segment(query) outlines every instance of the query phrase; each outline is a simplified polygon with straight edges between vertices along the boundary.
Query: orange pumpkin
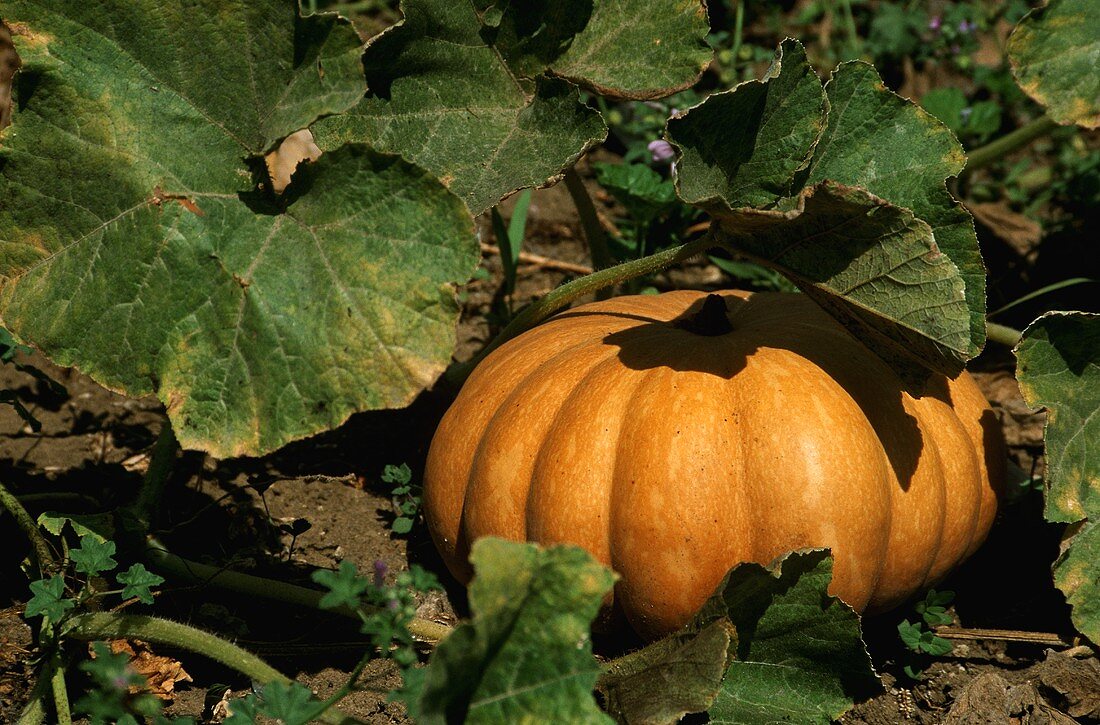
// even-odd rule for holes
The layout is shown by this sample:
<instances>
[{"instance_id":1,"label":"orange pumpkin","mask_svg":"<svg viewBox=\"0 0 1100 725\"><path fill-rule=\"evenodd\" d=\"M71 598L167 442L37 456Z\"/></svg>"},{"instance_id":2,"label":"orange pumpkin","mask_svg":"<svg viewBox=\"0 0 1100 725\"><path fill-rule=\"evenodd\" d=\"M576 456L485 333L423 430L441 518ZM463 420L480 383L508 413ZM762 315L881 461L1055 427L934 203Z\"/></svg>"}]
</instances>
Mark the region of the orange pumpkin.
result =
<instances>
[{"instance_id":1,"label":"orange pumpkin","mask_svg":"<svg viewBox=\"0 0 1100 725\"><path fill-rule=\"evenodd\" d=\"M443 419L432 442L424 478L424 507L431 534L449 569L461 581L469 580L469 545L480 536L580 545L620 574L612 603L641 635L652 638L685 624L730 568L741 562L768 563L787 550L829 546L835 559L831 592L859 611L887 609L936 582L983 543L994 517L1006 459L999 424L970 375L933 378L920 398L911 397L891 369L803 294L726 292L709 298L703 293L686 291L650 296L628 296L575 308L501 346L478 366Z\"/></svg>"}]
</instances>

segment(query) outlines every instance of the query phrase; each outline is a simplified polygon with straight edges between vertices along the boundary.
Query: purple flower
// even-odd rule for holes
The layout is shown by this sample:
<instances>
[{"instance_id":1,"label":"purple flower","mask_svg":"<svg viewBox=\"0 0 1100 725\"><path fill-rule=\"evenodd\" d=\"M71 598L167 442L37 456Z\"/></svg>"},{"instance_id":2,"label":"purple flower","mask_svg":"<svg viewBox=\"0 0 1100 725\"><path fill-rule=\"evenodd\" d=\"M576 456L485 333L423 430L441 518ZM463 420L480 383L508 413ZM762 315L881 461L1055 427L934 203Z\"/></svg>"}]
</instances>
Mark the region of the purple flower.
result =
<instances>
[{"instance_id":1,"label":"purple flower","mask_svg":"<svg viewBox=\"0 0 1100 725\"><path fill-rule=\"evenodd\" d=\"M374 563L374 568L373 583L376 588L381 588L384 583L384 578L388 570L388 568L385 562L381 560L376 560Z\"/></svg>"},{"instance_id":2,"label":"purple flower","mask_svg":"<svg viewBox=\"0 0 1100 725\"><path fill-rule=\"evenodd\" d=\"M675 157L675 151L671 144L664 140L659 139L653 141L648 144L647 148L650 152L653 163L661 165L665 165L671 163Z\"/></svg>"},{"instance_id":3,"label":"purple flower","mask_svg":"<svg viewBox=\"0 0 1100 725\"><path fill-rule=\"evenodd\" d=\"M932 30L940 30L942 23L942 18L938 15L931 18L927 26Z\"/></svg>"},{"instance_id":4,"label":"purple flower","mask_svg":"<svg viewBox=\"0 0 1100 725\"><path fill-rule=\"evenodd\" d=\"M958 28L959 32L965 34L969 33L975 30L977 25L970 21L964 20L959 23Z\"/></svg>"}]
</instances>

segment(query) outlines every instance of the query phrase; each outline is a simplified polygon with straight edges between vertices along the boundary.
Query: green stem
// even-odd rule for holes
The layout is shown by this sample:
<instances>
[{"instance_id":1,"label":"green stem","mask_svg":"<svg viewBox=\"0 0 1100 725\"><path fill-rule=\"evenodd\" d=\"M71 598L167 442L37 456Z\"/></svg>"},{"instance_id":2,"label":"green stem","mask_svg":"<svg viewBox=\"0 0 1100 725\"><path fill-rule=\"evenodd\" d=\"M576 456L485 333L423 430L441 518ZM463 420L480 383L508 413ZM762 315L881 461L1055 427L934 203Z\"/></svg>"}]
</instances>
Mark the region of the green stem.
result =
<instances>
[{"instance_id":1,"label":"green stem","mask_svg":"<svg viewBox=\"0 0 1100 725\"><path fill-rule=\"evenodd\" d=\"M158 437L151 450L149 465L142 482L137 500L132 504L130 511L144 532L149 531L162 507L166 485L174 469L178 446L170 421L166 419L163 423Z\"/></svg>"},{"instance_id":2,"label":"green stem","mask_svg":"<svg viewBox=\"0 0 1100 725\"><path fill-rule=\"evenodd\" d=\"M307 608L320 609L319 602L326 592L190 561L171 553L159 542L152 540L147 544L145 556L147 563L155 569L183 580L202 585L212 585L224 590L248 596L278 601ZM441 641L450 631L450 627L428 620L417 618L408 625L409 632L419 640L430 643ZM357 611L349 608L326 610L354 619L360 618Z\"/></svg>"},{"instance_id":3,"label":"green stem","mask_svg":"<svg viewBox=\"0 0 1100 725\"><path fill-rule=\"evenodd\" d=\"M613 262L608 246L606 233L600 221L594 204L582 180L574 167L570 167L564 173L564 182L576 208L590 251L594 269L600 269L610 267Z\"/></svg>"},{"instance_id":4,"label":"green stem","mask_svg":"<svg viewBox=\"0 0 1100 725\"><path fill-rule=\"evenodd\" d=\"M0 505L12 514L17 524L31 543L39 575L44 577L48 571L52 570L56 564L48 543L43 536L36 523L14 494L0 482Z\"/></svg>"},{"instance_id":5,"label":"green stem","mask_svg":"<svg viewBox=\"0 0 1100 725\"><path fill-rule=\"evenodd\" d=\"M206 631L180 623L155 617L107 612L97 612L77 615L66 621L61 636L86 641L117 639L136 639L177 647L201 654L241 673L260 683L281 682L289 685L292 680L251 653Z\"/></svg>"},{"instance_id":6,"label":"green stem","mask_svg":"<svg viewBox=\"0 0 1100 725\"><path fill-rule=\"evenodd\" d=\"M991 322L987 322L986 328L987 336L987 340L1012 348L1016 346L1020 341L1022 335L1021 331L1015 329L1010 327Z\"/></svg>"},{"instance_id":7,"label":"green stem","mask_svg":"<svg viewBox=\"0 0 1100 725\"><path fill-rule=\"evenodd\" d=\"M661 251L646 257L599 270L558 287L543 298L525 308L498 334L496 338L471 360L451 367L446 373L447 381L459 386L469 375L477 364L505 342L528 330L583 296L628 280L655 273L703 252L717 244L709 234L699 239Z\"/></svg>"},{"instance_id":8,"label":"green stem","mask_svg":"<svg viewBox=\"0 0 1100 725\"><path fill-rule=\"evenodd\" d=\"M46 715L46 701L48 684L52 681L52 675L49 671L51 665L48 660L38 671L38 677L30 694L28 702L20 714L17 725L39 725L45 721Z\"/></svg>"},{"instance_id":9,"label":"green stem","mask_svg":"<svg viewBox=\"0 0 1100 725\"><path fill-rule=\"evenodd\" d=\"M1060 126L1048 116L1044 115L1030 122L1022 127L968 153L968 158L965 170L967 174L987 166L1015 151L1026 146L1036 139L1046 135Z\"/></svg>"},{"instance_id":10,"label":"green stem","mask_svg":"<svg viewBox=\"0 0 1100 725\"><path fill-rule=\"evenodd\" d=\"M53 662L50 682L58 725L72 725L71 713L65 679L65 669L61 660L60 653L55 652L52 658Z\"/></svg>"},{"instance_id":11,"label":"green stem","mask_svg":"<svg viewBox=\"0 0 1100 725\"><path fill-rule=\"evenodd\" d=\"M289 686L293 681L258 657L240 647L203 630L180 623L155 617L104 612L77 615L66 622L62 634L66 637L86 641L128 638L172 646L200 654L244 674L252 680L265 685L277 681ZM345 721L344 716L335 709L318 716L325 722L338 724Z\"/></svg>"},{"instance_id":12,"label":"green stem","mask_svg":"<svg viewBox=\"0 0 1100 725\"><path fill-rule=\"evenodd\" d=\"M735 19L733 43L731 49L731 58L732 68L736 69L738 63L740 50L742 46L743 40L744 4L744 0L735 0Z\"/></svg>"}]
</instances>

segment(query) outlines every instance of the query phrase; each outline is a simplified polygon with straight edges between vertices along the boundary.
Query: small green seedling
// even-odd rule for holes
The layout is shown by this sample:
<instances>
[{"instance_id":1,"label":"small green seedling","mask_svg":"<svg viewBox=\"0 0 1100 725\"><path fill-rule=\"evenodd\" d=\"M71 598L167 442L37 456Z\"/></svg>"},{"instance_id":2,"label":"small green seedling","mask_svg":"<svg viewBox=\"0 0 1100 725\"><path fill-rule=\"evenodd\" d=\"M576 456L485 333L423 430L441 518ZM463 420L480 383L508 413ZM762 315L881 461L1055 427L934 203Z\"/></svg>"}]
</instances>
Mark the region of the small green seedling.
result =
<instances>
[{"instance_id":1,"label":"small green seedling","mask_svg":"<svg viewBox=\"0 0 1100 725\"><path fill-rule=\"evenodd\" d=\"M930 589L923 600L914 605L914 609L920 618L913 624L907 618L898 625L899 636L908 649L917 655L939 657L950 653L953 647L951 642L936 635L931 628L940 625L950 624L952 619L945 608L954 600L954 592ZM904 666L904 672L913 679L921 679L923 668L916 662L910 662Z\"/></svg>"},{"instance_id":2,"label":"small green seedling","mask_svg":"<svg viewBox=\"0 0 1100 725\"><path fill-rule=\"evenodd\" d=\"M394 534L404 535L410 532L419 514L422 500L422 486L412 483L412 475L407 463L399 466L387 465L384 469L382 476L382 481L390 484L396 484L391 491L392 502L396 516L391 528Z\"/></svg>"}]
</instances>

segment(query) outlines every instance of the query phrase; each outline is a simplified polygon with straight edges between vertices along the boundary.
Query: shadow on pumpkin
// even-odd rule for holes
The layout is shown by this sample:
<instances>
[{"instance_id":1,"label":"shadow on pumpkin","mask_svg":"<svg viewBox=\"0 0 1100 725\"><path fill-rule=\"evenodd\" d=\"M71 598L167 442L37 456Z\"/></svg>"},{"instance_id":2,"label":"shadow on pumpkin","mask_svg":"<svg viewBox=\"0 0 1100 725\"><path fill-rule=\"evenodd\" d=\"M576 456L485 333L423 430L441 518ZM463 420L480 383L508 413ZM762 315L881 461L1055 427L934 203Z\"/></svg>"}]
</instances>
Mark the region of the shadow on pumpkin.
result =
<instances>
[{"instance_id":1,"label":"shadow on pumpkin","mask_svg":"<svg viewBox=\"0 0 1100 725\"><path fill-rule=\"evenodd\" d=\"M618 357L626 367L641 371L663 367L678 371L693 371L730 379L744 368L754 353L763 348L787 350L815 364L844 388L866 416L885 449L898 481L905 491L910 487L924 445L917 420L904 409L904 384L884 363L806 296L777 293L756 293L746 299L730 293L719 296L725 308L715 304L716 295L702 297L676 318L668 320L637 314L579 311L560 316L606 316L637 321L638 325L606 335L603 343L619 347ZM922 393L953 407L946 378L934 375ZM981 420L987 444L996 438L998 422L990 411Z\"/></svg>"}]
</instances>

